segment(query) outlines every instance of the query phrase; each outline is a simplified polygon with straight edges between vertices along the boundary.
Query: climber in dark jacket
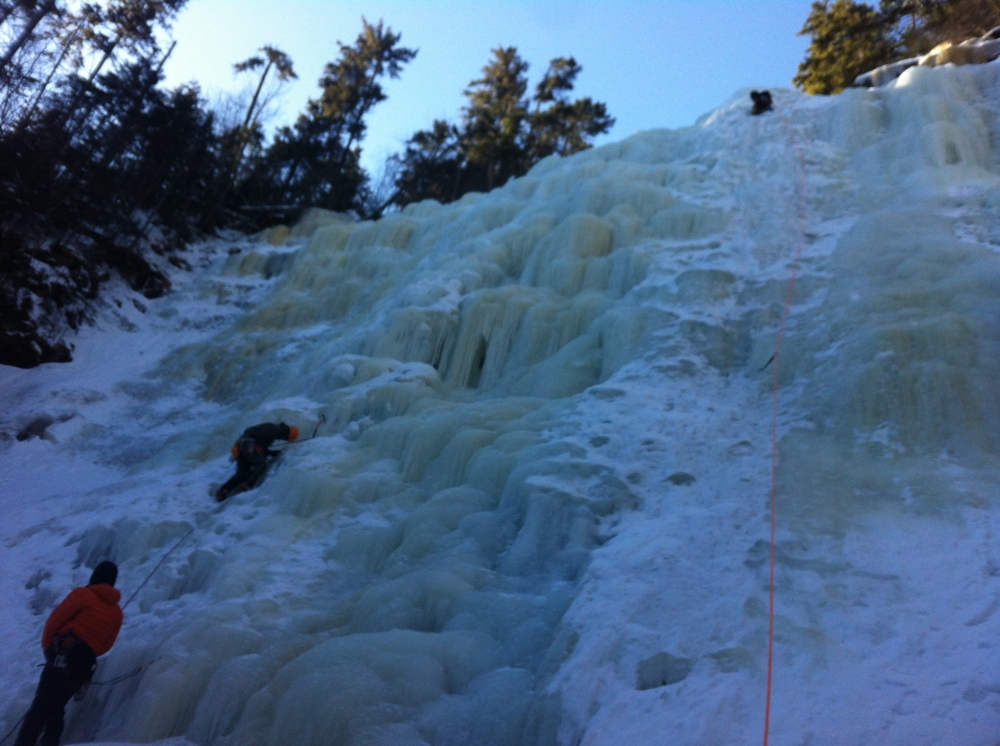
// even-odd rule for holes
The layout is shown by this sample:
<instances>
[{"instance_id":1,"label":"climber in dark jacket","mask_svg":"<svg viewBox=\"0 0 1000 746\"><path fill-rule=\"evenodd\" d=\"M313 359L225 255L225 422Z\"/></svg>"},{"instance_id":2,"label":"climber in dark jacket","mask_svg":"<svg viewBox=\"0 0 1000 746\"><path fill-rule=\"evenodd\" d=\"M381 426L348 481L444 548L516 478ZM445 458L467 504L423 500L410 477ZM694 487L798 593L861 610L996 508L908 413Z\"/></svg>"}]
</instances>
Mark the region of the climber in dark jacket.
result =
<instances>
[{"instance_id":1,"label":"climber in dark jacket","mask_svg":"<svg viewBox=\"0 0 1000 746\"><path fill-rule=\"evenodd\" d=\"M271 423L263 423L247 428L232 447L232 454L237 463L237 472L216 493L216 498L220 503L232 495L254 488L263 477L270 463L270 458L277 456L279 452L268 450L275 440L284 440L295 443L301 433L297 427L288 425L282 422L277 424Z\"/></svg>"},{"instance_id":2,"label":"climber in dark jacket","mask_svg":"<svg viewBox=\"0 0 1000 746\"><path fill-rule=\"evenodd\" d=\"M119 605L121 594L114 586L118 572L117 566L108 560L97 564L86 587L75 588L51 614L44 627L42 643L46 661L33 702L23 721L15 746L35 746L41 734L41 746L58 746L64 725L65 706L74 695L88 685L96 667L96 658L112 648L122 625L123 613Z\"/></svg>"},{"instance_id":3,"label":"climber in dark jacket","mask_svg":"<svg viewBox=\"0 0 1000 746\"><path fill-rule=\"evenodd\" d=\"M766 90L762 91L753 90L750 95L753 102L751 113L753 115L759 115L767 111L772 110L772 98L770 92Z\"/></svg>"}]
</instances>

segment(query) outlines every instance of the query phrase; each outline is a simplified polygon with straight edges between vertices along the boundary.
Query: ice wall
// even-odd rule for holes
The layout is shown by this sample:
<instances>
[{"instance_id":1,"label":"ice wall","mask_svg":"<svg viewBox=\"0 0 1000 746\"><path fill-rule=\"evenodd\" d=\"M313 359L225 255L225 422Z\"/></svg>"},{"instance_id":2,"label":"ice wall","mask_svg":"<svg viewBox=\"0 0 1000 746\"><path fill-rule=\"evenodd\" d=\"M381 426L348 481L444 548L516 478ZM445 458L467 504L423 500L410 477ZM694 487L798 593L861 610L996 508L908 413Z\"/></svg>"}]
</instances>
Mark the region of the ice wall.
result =
<instances>
[{"instance_id":1,"label":"ice wall","mask_svg":"<svg viewBox=\"0 0 1000 746\"><path fill-rule=\"evenodd\" d=\"M821 98L776 92L776 114L749 118L743 94L686 130L649 132L566 159L551 158L501 189L444 206L425 201L372 224L314 211L299 225L235 247L202 286L205 300L247 308L236 323L165 357L152 377L128 384L129 410L142 430L113 457L133 475L100 493L117 508L86 517L66 545L85 568L110 555L122 565L122 579L142 578L192 525L195 530L137 597L120 641L100 672L108 679L155 660L144 674L89 696L71 719L71 737L144 741L183 736L196 744L611 744L674 733L676 743L735 743L757 738L765 647L763 605L771 356L799 232L800 166L806 171L806 246L781 361L781 653L786 672L828 671L839 650L864 660L831 694L786 678L778 734L802 740L815 714L856 708L849 696L892 661L837 635L857 622L844 598L879 606L893 584L889 626L919 593L849 543L875 515L892 525L959 526L968 508L991 509L1000 419L998 325L997 64L957 69L912 68L888 88ZM312 434L321 414L327 419L315 438L291 448L262 487L212 510L206 484L226 479L228 444L249 423L282 419ZM921 742L860 719L833 729L830 743Z\"/></svg>"},{"instance_id":2,"label":"ice wall","mask_svg":"<svg viewBox=\"0 0 1000 746\"><path fill-rule=\"evenodd\" d=\"M929 453L994 467L1000 416L997 382L1000 369L997 283L1000 271L993 232L1000 203L996 192L997 66L991 65L936 76L925 68L908 69L884 96L852 95L833 118L832 142L844 145L857 174L863 206L850 228L842 233L824 268L830 274L820 302L800 312L795 322L796 336L784 374L784 382L802 381L803 389L795 404L803 419L791 425L798 432L786 436L786 482L793 496L791 509L814 521L834 520L842 527L852 519L848 506L870 508L872 503L904 500L929 511L943 511L972 497L957 490L927 461Z\"/></svg>"}]
</instances>

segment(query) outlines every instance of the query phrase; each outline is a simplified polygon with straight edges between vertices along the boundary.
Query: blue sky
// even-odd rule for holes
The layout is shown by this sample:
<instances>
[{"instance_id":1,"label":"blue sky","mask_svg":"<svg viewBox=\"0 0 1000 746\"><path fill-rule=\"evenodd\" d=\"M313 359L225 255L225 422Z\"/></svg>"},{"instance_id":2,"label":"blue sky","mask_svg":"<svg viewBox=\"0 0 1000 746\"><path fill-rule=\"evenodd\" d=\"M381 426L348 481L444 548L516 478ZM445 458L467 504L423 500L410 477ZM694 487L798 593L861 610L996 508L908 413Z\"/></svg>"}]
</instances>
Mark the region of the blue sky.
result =
<instances>
[{"instance_id":1,"label":"blue sky","mask_svg":"<svg viewBox=\"0 0 1000 746\"><path fill-rule=\"evenodd\" d=\"M269 43L291 55L299 79L284 89L272 124L289 123L319 89L316 84L325 63L336 57L338 40L351 44L360 30L362 15L372 22L381 19L402 37L403 45L420 49L399 79L385 84L390 98L377 107L370 118L362 163L373 172L417 130L429 127L435 117L455 120L465 100L461 92L478 74L495 46L516 46L530 65L530 85L534 86L552 57L573 55L583 67L575 92L605 102L618 123L597 142L615 141L645 129L687 126L744 87L788 87L809 41L796 35L809 12L812 0L661 0L657 2L528 0L380 0L192 0L175 22L172 34L178 43L165 68L168 85L197 80L208 97L245 87L250 79L233 75L232 65Z\"/></svg>"}]
</instances>

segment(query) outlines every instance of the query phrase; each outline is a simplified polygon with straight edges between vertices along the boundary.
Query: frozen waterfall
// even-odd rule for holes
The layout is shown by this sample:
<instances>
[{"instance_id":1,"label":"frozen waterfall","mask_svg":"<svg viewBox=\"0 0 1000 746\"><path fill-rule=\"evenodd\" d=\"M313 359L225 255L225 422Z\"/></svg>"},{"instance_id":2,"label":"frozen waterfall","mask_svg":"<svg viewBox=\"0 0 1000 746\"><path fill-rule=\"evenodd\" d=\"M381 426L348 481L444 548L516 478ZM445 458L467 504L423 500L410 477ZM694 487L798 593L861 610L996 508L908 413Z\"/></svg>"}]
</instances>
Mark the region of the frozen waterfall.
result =
<instances>
[{"instance_id":1,"label":"frozen waterfall","mask_svg":"<svg viewBox=\"0 0 1000 746\"><path fill-rule=\"evenodd\" d=\"M144 670L114 686L96 686L71 710L66 741L254 746L610 746L623 743L738 744L759 742L764 717L772 355L799 232L800 151L805 160L806 242L781 358L776 647L772 739L773 744L995 744L1000 727L1000 470L1000 62L959 68L911 68L888 87L823 97L775 91L775 113L750 118L746 91L687 129L651 131L565 159L551 158L501 189L444 206L426 201L373 223L319 211L251 240L198 247L201 265L166 299L105 309L101 327L83 332L73 363L29 371L1 368L0 479L4 512L4 733L24 714L35 688L41 628L51 608L103 558L119 562L126 599L181 537L194 530L135 597L116 647L99 663L97 682ZM282 420L312 434L323 414L317 437L289 447L263 485L217 507L208 492L230 475L229 445L248 424Z\"/></svg>"}]
</instances>

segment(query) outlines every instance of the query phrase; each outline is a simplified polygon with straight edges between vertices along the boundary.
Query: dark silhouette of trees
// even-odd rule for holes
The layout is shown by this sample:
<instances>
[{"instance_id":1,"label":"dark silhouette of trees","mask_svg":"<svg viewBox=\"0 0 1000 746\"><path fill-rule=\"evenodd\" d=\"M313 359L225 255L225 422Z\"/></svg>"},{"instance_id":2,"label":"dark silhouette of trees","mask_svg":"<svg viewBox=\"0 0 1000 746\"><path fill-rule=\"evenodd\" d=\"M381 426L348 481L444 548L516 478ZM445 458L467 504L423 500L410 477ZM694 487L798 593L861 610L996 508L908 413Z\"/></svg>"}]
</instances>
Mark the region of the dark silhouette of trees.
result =
<instances>
[{"instance_id":1,"label":"dark silhouette of trees","mask_svg":"<svg viewBox=\"0 0 1000 746\"><path fill-rule=\"evenodd\" d=\"M70 348L59 339L89 319L103 284L118 276L136 292L151 298L170 290L165 262L186 266L178 252L189 242L221 228L256 229L283 219L290 220L311 205L365 215L374 198L359 160L369 112L386 97L380 80L397 76L416 51L400 46L400 37L385 26L366 22L354 45L340 45L339 57L327 65L320 81L322 93L292 127L283 127L268 145L260 121L267 81L295 78L291 58L271 45L234 68L260 75L238 124L224 127L193 85L167 90L162 87L162 67L174 46L164 52L158 47L155 30L168 25L186 0L108 0L71 6L55 0L0 0L0 20L7 43L0 50L0 364L27 366L70 359Z\"/></svg>"},{"instance_id":2,"label":"dark silhouette of trees","mask_svg":"<svg viewBox=\"0 0 1000 746\"><path fill-rule=\"evenodd\" d=\"M285 82L297 78L291 58L285 53L270 45L266 45L260 49L265 57L255 56L234 65L234 70L238 73L256 70L263 67L260 77L249 104L241 125L221 135L221 150L227 155L223 156L225 167L219 175L216 193L211 209L205 215L202 220L203 225L209 226L218 221L218 212L232 188L234 181L240 178L240 170L243 165L246 148L252 143L259 149L264 139L262 129L257 118L260 112L258 103L268 75L272 68L276 70L278 81Z\"/></svg>"},{"instance_id":3,"label":"dark silhouette of trees","mask_svg":"<svg viewBox=\"0 0 1000 746\"><path fill-rule=\"evenodd\" d=\"M395 156L397 162L396 191L389 201L401 207L425 199L434 199L443 203L454 201L468 190L468 178L462 178L468 174L461 133L457 127L443 120L435 120L430 130L417 131L407 143L405 152L400 156Z\"/></svg>"},{"instance_id":4,"label":"dark silhouette of trees","mask_svg":"<svg viewBox=\"0 0 1000 746\"><path fill-rule=\"evenodd\" d=\"M484 176L487 190L504 183L513 176L525 172L525 159L529 156L523 138L529 103L524 97L528 86L527 77L528 63L522 60L514 47L493 49L494 59L483 68L483 77L472 81L464 93L469 101L463 112L464 155L468 164Z\"/></svg>"},{"instance_id":5,"label":"dark silhouette of trees","mask_svg":"<svg viewBox=\"0 0 1000 746\"><path fill-rule=\"evenodd\" d=\"M37 27L45 17L55 12L57 8L55 0L42 0L42 2L19 3L17 7L26 13L24 21L18 33L10 42L7 47L0 55L0 76L5 76L13 59L31 39ZM14 8L2 19L7 20Z\"/></svg>"},{"instance_id":6,"label":"dark silhouette of trees","mask_svg":"<svg viewBox=\"0 0 1000 746\"><path fill-rule=\"evenodd\" d=\"M935 2L924 0L924 4L930 6L927 11L926 31L934 45L942 41L958 42L968 38L980 36L1000 25L1000 0L951 0ZM919 0L910 0L915 3Z\"/></svg>"},{"instance_id":7,"label":"dark silhouette of trees","mask_svg":"<svg viewBox=\"0 0 1000 746\"><path fill-rule=\"evenodd\" d=\"M288 55L274 47L266 45L259 50L265 54L266 60L259 56L255 56L233 66L237 72L243 72L260 68L264 68L252 97L242 125L243 143L248 140L254 118L258 112L257 104L269 72L272 68L276 69L279 80L284 82L298 77L293 68L292 60ZM237 161L242 157L242 148L241 148Z\"/></svg>"},{"instance_id":8,"label":"dark silhouette of trees","mask_svg":"<svg viewBox=\"0 0 1000 746\"><path fill-rule=\"evenodd\" d=\"M0 271L0 364L26 366L70 359L72 349L62 338L92 317L103 287L116 277L137 293L153 299L171 289L166 265L188 266L180 253L189 242L225 228L249 231L295 219L305 208L318 207L374 218L390 207L429 197L448 202L471 190L488 190L524 173L543 157L580 152L615 122L602 103L569 97L581 68L571 57L554 59L530 97L525 63L513 47L496 49L482 76L469 84L459 126L441 121L410 139L405 154L391 159L375 185L359 163L370 112L385 98L384 80L398 77L417 52L401 45L401 36L381 23L366 22L353 44L339 44L338 56L324 67L319 94L291 126L282 126L268 143L261 120L270 85L297 77L289 56L271 45L233 67L256 76L246 104L234 117L221 117L209 108L195 85L165 89L162 68L174 48L160 49L156 31L168 26L187 0L0 0Z\"/></svg>"},{"instance_id":9,"label":"dark silhouette of trees","mask_svg":"<svg viewBox=\"0 0 1000 746\"><path fill-rule=\"evenodd\" d=\"M3 6L1 17L10 41L0 56L0 363L25 366L69 358L69 347L58 341L66 329L75 329L88 318L101 284L118 275L137 292L152 298L166 291L170 283L155 257L175 250L193 237L188 211L205 195L199 184L201 168L214 168L212 115L204 109L196 88L165 91L159 87L166 55L157 46L154 30L169 23L184 0L111 0L103 5L89 2L73 12L53 0L21 1ZM81 75L86 58L95 62Z\"/></svg>"},{"instance_id":10,"label":"dark silhouette of trees","mask_svg":"<svg viewBox=\"0 0 1000 746\"><path fill-rule=\"evenodd\" d=\"M454 125L442 120L435 121L430 130L418 131L407 143L404 153L396 157L396 192L391 201L399 206L429 198L449 203L470 191L487 191L525 173L541 159L550 155L570 155L590 147L593 138L609 130L614 123L604 104L587 98L570 100L569 95L582 68L573 58L554 58L531 98L527 98L529 65L519 55L514 47L493 49L494 58L483 68L482 77L472 81L464 93L469 103L463 108L461 124Z\"/></svg>"},{"instance_id":11,"label":"dark silhouette of trees","mask_svg":"<svg viewBox=\"0 0 1000 746\"><path fill-rule=\"evenodd\" d=\"M360 166L361 146L367 127L366 119L372 108L387 98L381 82L384 77L397 78L405 64L416 56L416 50L400 46L401 36L379 22L373 25L363 19L363 28L353 45L340 44L339 59L327 64L319 83L322 91L318 98L310 100L294 126L280 128L273 142L248 169L247 179L237 188L237 208L247 213L268 216L266 223L273 223L275 217L289 218L307 206L365 214L368 194L368 176Z\"/></svg>"}]
</instances>

